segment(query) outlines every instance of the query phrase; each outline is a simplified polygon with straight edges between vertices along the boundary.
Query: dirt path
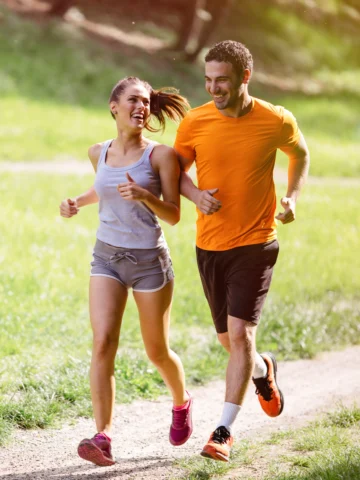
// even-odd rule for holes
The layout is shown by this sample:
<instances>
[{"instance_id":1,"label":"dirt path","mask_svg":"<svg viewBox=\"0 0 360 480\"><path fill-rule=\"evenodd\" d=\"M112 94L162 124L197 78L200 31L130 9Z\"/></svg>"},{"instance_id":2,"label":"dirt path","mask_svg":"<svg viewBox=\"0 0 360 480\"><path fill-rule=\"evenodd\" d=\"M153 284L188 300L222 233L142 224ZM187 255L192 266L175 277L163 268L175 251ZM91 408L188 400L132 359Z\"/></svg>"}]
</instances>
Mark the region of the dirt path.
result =
<instances>
[{"instance_id":1,"label":"dirt path","mask_svg":"<svg viewBox=\"0 0 360 480\"><path fill-rule=\"evenodd\" d=\"M168 441L171 402L169 397L164 397L156 401L138 401L130 405L118 405L116 409L113 439L113 449L118 463L112 467L100 468L82 461L76 454L77 443L84 437L94 435L94 426L91 420L81 419L74 425L55 430L17 432L11 445L0 450L0 476L1 480L78 479L99 480L140 479L153 480L168 479L177 475L181 478L181 472L173 467L173 459L197 455L215 426L221 412L224 393L224 382L216 381L205 386L191 389L194 396L194 432L187 444L181 447L172 447ZM285 408L283 413L278 419L271 419L264 414L261 409L251 387L237 422L235 433L238 442L243 438L261 438L270 432L304 424L322 411L333 408L340 402L351 404L360 396L360 346L349 348L341 352L321 354L316 360L303 360L292 362L279 362L279 383L285 395Z\"/></svg>"}]
</instances>

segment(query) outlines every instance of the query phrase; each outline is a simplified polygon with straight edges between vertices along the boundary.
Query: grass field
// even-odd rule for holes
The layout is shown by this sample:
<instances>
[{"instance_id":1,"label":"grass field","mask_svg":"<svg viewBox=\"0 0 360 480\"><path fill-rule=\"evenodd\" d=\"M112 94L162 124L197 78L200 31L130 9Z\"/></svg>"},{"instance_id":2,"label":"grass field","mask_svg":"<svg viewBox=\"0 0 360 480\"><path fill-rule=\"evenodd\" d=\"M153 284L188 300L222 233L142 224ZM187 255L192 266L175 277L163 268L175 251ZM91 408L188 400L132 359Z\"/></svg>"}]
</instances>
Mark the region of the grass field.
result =
<instances>
[{"instance_id":1,"label":"grass field","mask_svg":"<svg viewBox=\"0 0 360 480\"><path fill-rule=\"evenodd\" d=\"M2 201L0 259L2 274L0 278L0 442L4 440L14 424L23 428L44 427L61 418L90 414L88 375L91 344L87 299L89 265L97 224L96 206L89 207L72 220L60 219L57 206L63 198L80 193L92 183L92 176L52 175L33 173L10 174L2 172L0 190ZM336 181L336 177L357 177L360 172L358 115L360 99L355 96L310 97L273 93L266 99L285 105L296 114L312 152L311 174L325 178L307 185L299 203L297 223L279 227L281 253L258 335L259 349L271 349L282 358L310 357L319 351L359 342L360 286L358 244L360 220L359 184L355 182ZM149 59L146 55L125 56L93 43L72 28L57 24L40 27L10 15L0 6L3 15L0 34L0 88L0 124L1 160L26 162L84 159L89 144L114 136L114 124L107 110L107 97L112 86L119 78L129 73L143 76L156 86L178 85L195 106L206 98L202 86L202 69L165 57ZM172 347L182 356L190 383L201 383L224 373L226 358L216 342L214 331L197 273L194 253L195 211L187 201L183 201L181 223L173 227L164 226L171 250L176 274L176 288L173 308ZM141 396L152 397L165 390L162 381L144 356L134 303L130 300L126 313L116 367L118 401L128 401ZM161 141L171 144L176 131L172 123ZM285 185L278 184L279 197L285 193ZM254 85L255 94L262 95L258 85ZM279 164L284 167L284 158L280 155Z\"/></svg>"},{"instance_id":2,"label":"grass field","mask_svg":"<svg viewBox=\"0 0 360 480\"><path fill-rule=\"evenodd\" d=\"M2 174L1 197L7 199L0 221L0 230L5 233L0 249L2 275L0 283L1 295L0 318L2 333L0 340L0 417L4 423L15 423L25 428L46 425L62 415L90 414L88 375L91 341L91 334L88 319L87 296L89 264L97 223L96 206L89 207L69 221L58 216L58 205L61 199L81 191L91 184L92 177L61 176L37 174ZM263 316L258 339L259 350L270 349L278 353L280 358L310 357L318 351L359 342L360 280L358 275L360 259L356 254L360 209L357 187L331 186L331 195L326 184L307 186L298 209L298 222L279 228L281 251L272 288ZM194 252L194 211L189 202L183 201L183 220L175 227L164 226L172 254L176 275L176 289L173 309L172 346L182 356L190 383L201 383L224 372L226 358L216 342L208 309L203 296L196 268ZM161 379L146 359L142 347L134 302L130 301L126 313L116 367L119 401L127 401L140 396L156 396L164 388ZM347 215L343 216L343 199L347 196ZM348 225L348 217L353 218L353 227ZM279 184L279 193L285 188Z\"/></svg>"},{"instance_id":3,"label":"grass field","mask_svg":"<svg viewBox=\"0 0 360 480\"><path fill-rule=\"evenodd\" d=\"M323 415L320 419L301 429L284 431L274 434L266 441L243 441L235 445L230 463L215 462L194 457L178 464L186 473L181 476L181 480L207 480L224 478L238 480L358 480L360 473L360 453L358 446L360 439L360 408L355 404L351 407L338 406L335 410Z\"/></svg>"},{"instance_id":4,"label":"grass field","mask_svg":"<svg viewBox=\"0 0 360 480\"><path fill-rule=\"evenodd\" d=\"M196 106L206 101L208 97L203 87L203 67L190 66L171 56L161 55L152 56L139 52L125 52L108 49L92 41L71 26L54 22L40 28L32 23L16 17L3 10L4 18L0 32L0 41L3 47L0 51L0 104L1 118L0 141L3 160L18 161L51 161L69 158L85 159L88 147L95 142L110 138L114 135L114 124L108 112L107 102L112 86L121 78L127 75L138 75L152 83L155 88L167 85L174 85ZM256 82L251 88L251 93L276 104L282 104L294 113L309 144L312 155L312 176L360 176L360 164L357 151L360 133L357 113L360 109L360 97L355 94L337 93L309 96L297 94L289 95L264 91ZM172 145L176 127L171 123L160 141ZM351 82L359 84L360 70L353 70ZM280 164L284 166L284 160L280 157Z\"/></svg>"}]
</instances>

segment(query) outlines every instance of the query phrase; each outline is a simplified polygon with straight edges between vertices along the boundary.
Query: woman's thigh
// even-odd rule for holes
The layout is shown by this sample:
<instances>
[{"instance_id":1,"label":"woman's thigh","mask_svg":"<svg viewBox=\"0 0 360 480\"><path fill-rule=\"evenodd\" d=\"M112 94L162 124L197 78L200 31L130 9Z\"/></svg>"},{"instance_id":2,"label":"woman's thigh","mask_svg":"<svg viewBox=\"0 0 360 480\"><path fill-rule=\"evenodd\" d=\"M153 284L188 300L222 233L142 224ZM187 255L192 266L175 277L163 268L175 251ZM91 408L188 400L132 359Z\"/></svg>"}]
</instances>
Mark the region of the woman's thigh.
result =
<instances>
[{"instance_id":1,"label":"woman's thigh","mask_svg":"<svg viewBox=\"0 0 360 480\"><path fill-rule=\"evenodd\" d=\"M120 329L123 315L126 304L128 293L125 287L115 279L103 276L94 276L90 277L89 296L90 318L92 328L95 337L105 337L118 338L120 333Z\"/></svg>"},{"instance_id":2,"label":"woman's thigh","mask_svg":"<svg viewBox=\"0 0 360 480\"><path fill-rule=\"evenodd\" d=\"M146 349L160 348L158 349L168 348L168 343L170 316L171 307L174 284L173 279L160 290L153 292L133 292L139 313L141 330L143 339Z\"/></svg>"}]
</instances>

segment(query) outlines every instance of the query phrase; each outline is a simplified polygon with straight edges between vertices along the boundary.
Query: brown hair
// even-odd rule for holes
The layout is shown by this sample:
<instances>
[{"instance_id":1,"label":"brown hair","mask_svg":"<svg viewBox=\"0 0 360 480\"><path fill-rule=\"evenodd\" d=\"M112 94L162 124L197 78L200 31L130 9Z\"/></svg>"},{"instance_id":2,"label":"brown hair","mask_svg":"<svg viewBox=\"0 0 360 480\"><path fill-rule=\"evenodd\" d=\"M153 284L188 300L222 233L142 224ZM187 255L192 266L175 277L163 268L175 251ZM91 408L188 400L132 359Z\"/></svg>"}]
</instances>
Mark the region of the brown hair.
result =
<instances>
[{"instance_id":1,"label":"brown hair","mask_svg":"<svg viewBox=\"0 0 360 480\"><path fill-rule=\"evenodd\" d=\"M252 71L253 67L253 59L251 53L243 43L230 40L226 40L217 43L210 49L205 57L205 62L215 61L220 62L226 62L231 64L235 73L239 80L243 78L245 68Z\"/></svg>"},{"instance_id":2,"label":"brown hair","mask_svg":"<svg viewBox=\"0 0 360 480\"><path fill-rule=\"evenodd\" d=\"M130 84L139 84L145 87L150 95L150 115L145 127L148 130L152 132L164 131L167 117L174 121L180 121L185 115L190 106L186 98L180 95L176 89L172 87L164 87L157 90L154 90L148 82L142 80L137 77L129 76L119 81L113 88L109 100L109 104L113 101L117 102L119 98L125 90ZM152 117L156 118L160 125L158 128L151 126L150 124ZM111 115L115 119L114 114L110 111Z\"/></svg>"}]
</instances>

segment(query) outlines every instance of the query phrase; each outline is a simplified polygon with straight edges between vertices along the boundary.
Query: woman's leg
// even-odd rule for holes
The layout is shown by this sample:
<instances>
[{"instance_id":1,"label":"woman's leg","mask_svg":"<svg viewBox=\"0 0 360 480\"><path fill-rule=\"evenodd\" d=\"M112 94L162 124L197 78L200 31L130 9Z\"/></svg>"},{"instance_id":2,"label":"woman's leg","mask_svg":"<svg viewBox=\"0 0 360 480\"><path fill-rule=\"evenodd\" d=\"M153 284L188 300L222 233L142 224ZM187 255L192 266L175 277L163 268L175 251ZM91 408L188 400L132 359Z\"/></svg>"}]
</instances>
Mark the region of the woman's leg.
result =
<instances>
[{"instance_id":1,"label":"woman's leg","mask_svg":"<svg viewBox=\"0 0 360 480\"><path fill-rule=\"evenodd\" d=\"M89 297L90 301L90 317L93 334L93 345L90 375L90 380L92 400L94 415L98 432L104 432L110 436L115 398L114 362L118 346L122 318L127 299L127 289L120 284L117 280L103 276L92 276L90 279Z\"/></svg>"},{"instance_id":2,"label":"woman's leg","mask_svg":"<svg viewBox=\"0 0 360 480\"><path fill-rule=\"evenodd\" d=\"M134 291L134 297L139 311L141 330L146 352L150 360L157 368L173 397L174 406L184 405L189 397L185 390L185 376L182 364L178 356L169 347L169 330L170 316L173 288L173 281L169 281L161 290L154 292L138 292Z\"/></svg>"}]
</instances>

